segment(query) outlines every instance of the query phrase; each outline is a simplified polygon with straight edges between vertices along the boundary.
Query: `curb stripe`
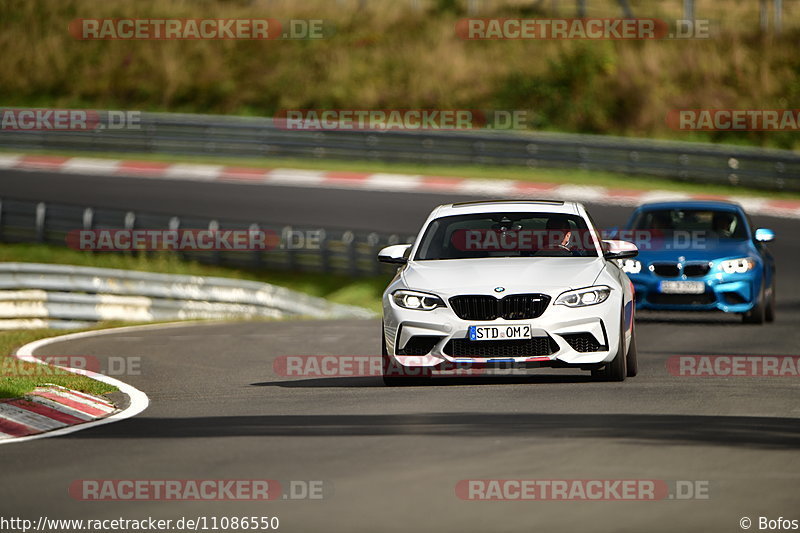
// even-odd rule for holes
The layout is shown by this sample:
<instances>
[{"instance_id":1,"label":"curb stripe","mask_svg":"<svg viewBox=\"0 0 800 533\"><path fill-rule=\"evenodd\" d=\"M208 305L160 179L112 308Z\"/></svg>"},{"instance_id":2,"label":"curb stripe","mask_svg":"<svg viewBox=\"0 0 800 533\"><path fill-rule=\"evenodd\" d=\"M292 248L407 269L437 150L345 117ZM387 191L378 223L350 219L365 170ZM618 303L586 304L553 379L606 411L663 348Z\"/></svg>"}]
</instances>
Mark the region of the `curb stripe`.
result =
<instances>
[{"instance_id":1,"label":"curb stripe","mask_svg":"<svg viewBox=\"0 0 800 533\"><path fill-rule=\"evenodd\" d=\"M30 396L30 400L50 408L55 409L79 419L82 422L93 420L94 417L65 405L43 397L38 395Z\"/></svg>"},{"instance_id":2,"label":"curb stripe","mask_svg":"<svg viewBox=\"0 0 800 533\"><path fill-rule=\"evenodd\" d=\"M110 412L114 410L113 405L95 400L90 396L86 396L72 390L55 387L48 387L48 388L35 391L36 394L44 392L90 407L105 412Z\"/></svg>"},{"instance_id":3,"label":"curb stripe","mask_svg":"<svg viewBox=\"0 0 800 533\"><path fill-rule=\"evenodd\" d=\"M83 423L85 420L76 417L69 414L33 401L22 399L16 399L7 403L15 406L52 419L67 424Z\"/></svg>"},{"instance_id":4,"label":"curb stripe","mask_svg":"<svg viewBox=\"0 0 800 533\"><path fill-rule=\"evenodd\" d=\"M206 182L221 182L266 185L366 190L388 192L443 193L484 196L514 197L537 196L574 200L604 205L625 206L660 200L714 199L741 203L747 211L754 214L800 219L800 201L736 195L689 194L678 191L619 189L600 186L545 183L509 180L475 179L452 177L360 172L224 166L207 164L167 163L139 160L118 160L94 158L7 154L0 156L0 167L21 170L47 170L66 173L126 177L139 177Z\"/></svg>"},{"instance_id":5,"label":"curb stripe","mask_svg":"<svg viewBox=\"0 0 800 533\"><path fill-rule=\"evenodd\" d=\"M53 429L57 429L63 427L67 424L22 408L16 406L9 402L0 404L0 416L6 419L29 427L39 431L45 431Z\"/></svg>"},{"instance_id":6,"label":"curb stripe","mask_svg":"<svg viewBox=\"0 0 800 533\"><path fill-rule=\"evenodd\" d=\"M75 409L94 416L102 416L107 414L105 411L65 397L49 392L43 392L38 395L66 405Z\"/></svg>"},{"instance_id":7,"label":"curb stripe","mask_svg":"<svg viewBox=\"0 0 800 533\"><path fill-rule=\"evenodd\" d=\"M0 417L0 432L11 437L18 437L31 435L37 433L36 430L23 424L17 423L7 419Z\"/></svg>"}]
</instances>

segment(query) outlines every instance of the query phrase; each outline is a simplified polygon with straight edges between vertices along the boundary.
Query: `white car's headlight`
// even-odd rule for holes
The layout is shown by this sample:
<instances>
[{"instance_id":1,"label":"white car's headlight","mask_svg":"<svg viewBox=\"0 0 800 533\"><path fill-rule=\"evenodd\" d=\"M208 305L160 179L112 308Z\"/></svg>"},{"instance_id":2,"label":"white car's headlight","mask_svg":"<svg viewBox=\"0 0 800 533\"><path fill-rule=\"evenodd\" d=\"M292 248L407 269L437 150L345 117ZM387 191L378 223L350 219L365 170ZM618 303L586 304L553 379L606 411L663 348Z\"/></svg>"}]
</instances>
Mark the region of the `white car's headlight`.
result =
<instances>
[{"instance_id":1,"label":"white car's headlight","mask_svg":"<svg viewBox=\"0 0 800 533\"><path fill-rule=\"evenodd\" d=\"M445 305L442 299L436 295L417 291L407 290L397 290L392 295L394 301L398 306L406 309L421 310L432 310L439 307L444 307Z\"/></svg>"},{"instance_id":2,"label":"white car's headlight","mask_svg":"<svg viewBox=\"0 0 800 533\"><path fill-rule=\"evenodd\" d=\"M720 268L727 274L741 273L745 273L755 268L756 264L752 258L747 257L745 258L740 258L722 261L720 264Z\"/></svg>"},{"instance_id":3,"label":"white car's headlight","mask_svg":"<svg viewBox=\"0 0 800 533\"><path fill-rule=\"evenodd\" d=\"M640 260L630 259L621 259L616 262L622 270L627 273L633 274L637 274L641 272L642 266Z\"/></svg>"},{"instance_id":4,"label":"white car's headlight","mask_svg":"<svg viewBox=\"0 0 800 533\"><path fill-rule=\"evenodd\" d=\"M564 305L570 307L580 307L598 304L603 302L609 297L611 290L609 286L594 286L565 292L558 296L554 305Z\"/></svg>"}]
</instances>

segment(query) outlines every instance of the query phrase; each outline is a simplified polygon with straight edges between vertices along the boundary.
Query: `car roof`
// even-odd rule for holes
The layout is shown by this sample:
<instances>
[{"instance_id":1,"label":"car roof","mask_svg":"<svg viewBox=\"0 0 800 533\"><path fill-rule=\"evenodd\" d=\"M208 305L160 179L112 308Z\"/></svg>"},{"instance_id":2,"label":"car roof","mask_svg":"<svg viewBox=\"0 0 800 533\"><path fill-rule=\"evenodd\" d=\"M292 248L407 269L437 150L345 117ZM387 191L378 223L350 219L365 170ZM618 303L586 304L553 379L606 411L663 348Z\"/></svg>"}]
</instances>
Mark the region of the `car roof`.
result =
<instances>
[{"instance_id":1,"label":"car roof","mask_svg":"<svg viewBox=\"0 0 800 533\"><path fill-rule=\"evenodd\" d=\"M438 218L444 216L458 215L474 213L515 212L537 212L580 215L582 206L576 202L541 199L511 199L507 200L482 200L447 204L437 207L430 217Z\"/></svg>"},{"instance_id":2,"label":"car roof","mask_svg":"<svg viewBox=\"0 0 800 533\"><path fill-rule=\"evenodd\" d=\"M639 206L636 211L643 211L669 209L702 209L715 210L738 211L743 211L743 208L737 203L728 201L716 200L676 200L674 201L667 201L646 203Z\"/></svg>"}]
</instances>

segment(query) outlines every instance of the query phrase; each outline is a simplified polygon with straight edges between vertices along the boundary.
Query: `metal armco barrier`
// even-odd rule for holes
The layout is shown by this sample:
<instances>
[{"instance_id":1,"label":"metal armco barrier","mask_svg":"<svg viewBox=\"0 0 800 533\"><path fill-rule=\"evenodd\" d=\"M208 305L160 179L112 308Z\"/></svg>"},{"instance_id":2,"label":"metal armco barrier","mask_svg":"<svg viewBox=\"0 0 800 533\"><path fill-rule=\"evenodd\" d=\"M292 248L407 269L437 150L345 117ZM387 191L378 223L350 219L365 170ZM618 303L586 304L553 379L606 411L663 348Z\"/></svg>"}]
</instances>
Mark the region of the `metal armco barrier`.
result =
<instances>
[{"instance_id":1,"label":"metal armco barrier","mask_svg":"<svg viewBox=\"0 0 800 533\"><path fill-rule=\"evenodd\" d=\"M265 283L224 278L164 274L100 268L30 263L0 263L0 330L42 327L81 327L93 322L113 320L136 321L156 321L194 319L215 319L302 316L321 318L365 318L373 316L370 311L357 307L342 305Z\"/></svg>"},{"instance_id":2,"label":"metal armco barrier","mask_svg":"<svg viewBox=\"0 0 800 533\"><path fill-rule=\"evenodd\" d=\"M674 142L604 136L559 134L540 132L486 131L458 132L432 131L318 131L281 129L269 118L204 115L141 113L139 129L98 129L85 132L0 130L0 146L11 149L64 150L76 152L111 152L258 157L285 157L315 159L350 159L438 164L483 165L511 165L531 167L554 167L609 171L682 180L686 182L737 185L770 190L800 190L800 154L790 151L705 143Z\"/></svg>"},{"instance_id":3,"label":"metal armco barrier","mask_svg":"<svg viewBox=\"0 0 800 533\"><path fill-rule=\"evenodd\" d=\"M334 228L312 228L270 225L253 222L234 222L221 220L56 204L0 198L0 243L42 243L66 246L69 232L80 230L129 229L163 230L174 229L255 230L268 231L280 237L280 244L275 249L247 251L175 251L184 259L203 263L255 270L266 269L334 273L358 277L390 274L394 269L377 261L377 253L383 246L414 241L414 235L383 234ZM121 253L156 254L168 252L91 252L84 253Z\"/></svg>"}]
</instances>

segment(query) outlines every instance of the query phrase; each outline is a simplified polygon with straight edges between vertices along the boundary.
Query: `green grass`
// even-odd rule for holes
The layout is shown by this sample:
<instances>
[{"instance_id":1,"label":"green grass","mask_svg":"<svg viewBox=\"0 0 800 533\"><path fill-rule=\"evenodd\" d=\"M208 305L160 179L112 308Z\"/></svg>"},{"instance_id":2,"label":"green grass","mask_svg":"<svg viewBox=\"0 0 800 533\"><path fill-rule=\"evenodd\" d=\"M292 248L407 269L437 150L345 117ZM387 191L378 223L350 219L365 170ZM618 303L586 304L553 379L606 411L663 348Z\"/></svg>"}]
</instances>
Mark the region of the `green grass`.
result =
<instances>
[{"instance_id":1,"label":"green grass","mask_svg":"<svg viewBox=\"0 0 800 533\"><path fill-rule=\"evenodd\" d=\"M53 384L90 394L101 395L117 391L117 388L99 381L62 370L51 365L44 365L20 361L10 355L23 345L36 340L67 333L63 330L43 329L21 330L0 332L0 398L14 398L21 397L29 393L37 387L47 384ZM100 329L114 324L98 324L94 329Z\"/></svg>"},{"instance_id":2,"label":"green grass","mask_svg":"<svg viewBox=\"0 0 800 533\"><path fill-rule=\"evenodd\" d=\"M364 278L356 278L340 275L283 271L238 269L214 266L185 261L170 252L160 252L147 255L132 256L123 254L105 253L92 254L59 246L35 244L2 244L0 248L0 262L26 262L60 264L134 270L161 273L219 277L252 280L270 283L315 296L322 297L336 303L361 306L376 311L380 311L380 297L391 276L380 276Z\"/></svg>"},{"instance_id":3,"label":"green grass","mask_svg":"<svg viewBox=\"0 0 800 533\"><path fill-rule=\"evenodd\" d=\"M214 156L187 156L143 153L120 153L76 154L72 152L47 150L49 151L28 151L32 154L72 157L76 156L98 158L142 160L176 163L208 164L265 168L282 168L339 171L416 174L475 179L503 179L542 183L599 186L614 188L652 190L656 189L688 193L716 195L733 195L782 199L800 199L800 193L785 191L767 191L734 186L695 183L601 171L554 169L543 168L535 169L511 166L428 165L423 164L336 160L329 159L261 158L245 158ZM10 148L10 153L20 153Z\"/></svg>"}]
</instances>

